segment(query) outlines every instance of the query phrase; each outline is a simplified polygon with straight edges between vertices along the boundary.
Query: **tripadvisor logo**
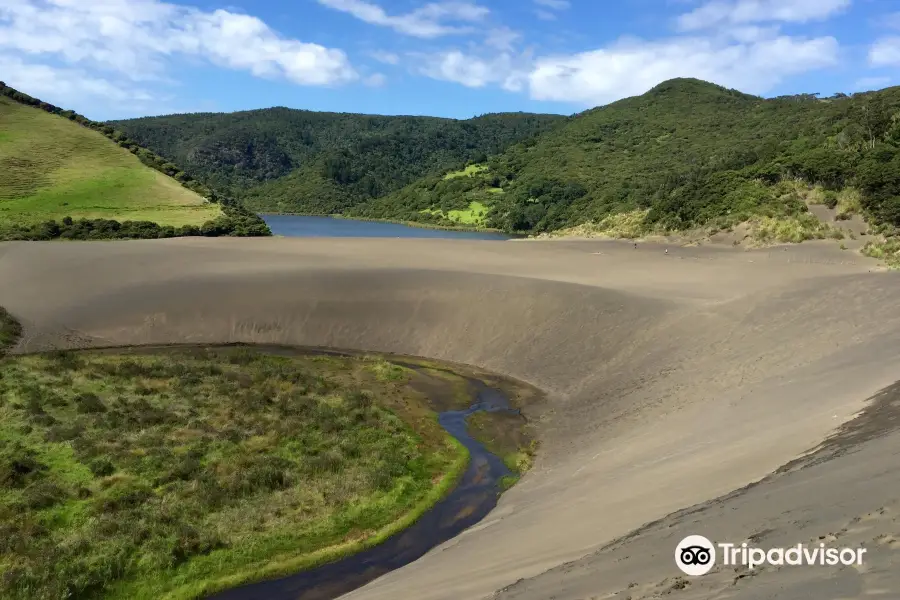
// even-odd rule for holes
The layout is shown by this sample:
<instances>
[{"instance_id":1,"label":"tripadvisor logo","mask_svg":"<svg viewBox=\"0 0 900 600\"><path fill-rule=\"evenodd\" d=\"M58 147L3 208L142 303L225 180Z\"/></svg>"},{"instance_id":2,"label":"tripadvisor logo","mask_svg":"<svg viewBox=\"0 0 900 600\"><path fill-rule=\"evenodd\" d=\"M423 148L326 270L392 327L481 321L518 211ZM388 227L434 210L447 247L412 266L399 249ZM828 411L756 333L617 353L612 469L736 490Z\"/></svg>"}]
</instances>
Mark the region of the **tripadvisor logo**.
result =
<instances>
[{"instance_id":1,"label":"tripadvisor logo","mask_svg":"<svg viewBox=\"0 0 900 600\"><path fill-rule=\"evenodd\" d=\"M786 548L779 547L766 549L755 547L751 547L747 544L720 543L715 544L706 537L698 535L690 535L680 541L675 550L675 562L680 570L690 576L698 576L708 573L716 564L718 555L723 566L745 566L751 569L766 564L774 566L838 566L860 565L867 548L831 548L822 543L817 546L811 546L800 544Z\"/></svg>"},{"instance_id":2,"label":"tripadvisor logo","mask_svg":"<svg viewBox=\"0 0 900 600\"><path fill-rule=\"evenodd\" d=\"M676 548L675 559L677 566L686 574L692 576L699 576L707 573L715 565L716 551L714 544L704 536L696 535L690 535L680 541Z\"/></svg>"}]
</instances>

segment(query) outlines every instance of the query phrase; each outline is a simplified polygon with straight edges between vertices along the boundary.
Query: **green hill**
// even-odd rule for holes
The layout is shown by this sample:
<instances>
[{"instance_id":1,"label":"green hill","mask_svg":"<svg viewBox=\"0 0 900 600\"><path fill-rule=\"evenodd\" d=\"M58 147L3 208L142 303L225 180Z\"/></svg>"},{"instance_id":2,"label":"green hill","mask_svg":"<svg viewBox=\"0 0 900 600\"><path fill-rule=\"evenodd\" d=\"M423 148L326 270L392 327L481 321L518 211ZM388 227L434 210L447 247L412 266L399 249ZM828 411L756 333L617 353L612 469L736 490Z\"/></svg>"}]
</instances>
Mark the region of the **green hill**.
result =
<instances>
[{"instance_id":1,"label":"green hill","mask_svg":"<svg viewBox=\"0 0 900 600\"><path fill-rule=\"evenodd\" d=\"M184 166L186 172L209 185L241 198L246 205L262 212L322 214L337 213L368 200L380 197L427 175L464 167L467 161L482 161L514 144L565 123L566 117L520 113L492 114L466 120L403 116L382 116L314 112L281 107L226 114L205 113L142 118L109 123L142 145Z\"/></svg>"},{"instance_id":2,"label":"green hill","mask_svg":"<svg viewBox=\"0 0 900 600\"><path fill-rule=\"evenodd\" d=\"M165 175L148 168L126 150L112 143L100 133L77 125L67 120L32 107L19 104L6 97L0 97L0 169L6 175L0 179L0 221L30 223L68 216L152 221L165 225L197 225L221 215L221 209Z\"/></svg>"},{"instance_id":3,"label":"green hill","mask_svg":"<svg viewBox=\"0 0 900 600\"><path fill-rule=\"evenodd\" d=\"M113 129L33 98L0 83L0 178L0 239L18 239L142 237L170 237L176 235L257 235L269 232L260 219L233 203L209 201L218 199L208 188L186 176L171 163L138 146Z\"/></svg>"},{"instance_id":4,"label":"green hill","mask_svg":"<svg viewBox=\"0 0 900 600\"><path fill-rule=\"evenodd\" d=\"M809 95L764 99L697 80L677 79L662 83L642 96L629 98L576 115L559 128L516 145L462 177L430 176L397 192L354 208L351 215L451 224L453 215L468 214L468 224L533 233L549 232L589 223L599 229L631 236L703 228L715 231L749 220L770 219L794 220L816 228L806 209L811 195L832 206L841 201L845 217L858 210L884 228L900 225L900 89L822 99Z\"/></svg>"}]
</instances>

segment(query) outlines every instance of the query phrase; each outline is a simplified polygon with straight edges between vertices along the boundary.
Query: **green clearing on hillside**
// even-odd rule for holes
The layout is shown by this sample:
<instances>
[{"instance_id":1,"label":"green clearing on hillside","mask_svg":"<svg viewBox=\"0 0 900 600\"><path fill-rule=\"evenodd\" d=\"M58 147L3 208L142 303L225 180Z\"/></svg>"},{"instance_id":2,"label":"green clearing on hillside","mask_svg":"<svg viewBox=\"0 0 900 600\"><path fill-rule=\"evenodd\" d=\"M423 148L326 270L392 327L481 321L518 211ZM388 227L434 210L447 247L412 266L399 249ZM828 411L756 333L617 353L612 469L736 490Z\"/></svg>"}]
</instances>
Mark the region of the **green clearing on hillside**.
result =
<instances>
[{"instance_id":1,"label":"green clearing on hillside","mask_svg":"<svg viewBox=\"0 0 900 600\"><path fill-rule=\"evenodd\" d=\"M126 221L151 221L165 226L199 225L222 216L221 206L206 201L171 178L142 164L138 158L100 133L38 108L24 105L0 95L0 174L0 226L12 224L27 225L66 217Z\"/></svg>"},{"instance_id":2,"label":"green clearing on hillside","mask_svg":"<svg viewBox=\"0 0 900 600\"><path fill-rule=\"evenodd\" d=\"M460 177L469 177L488 170L488 166L484 164L471 164L462 170L449 172L442 177L446 180Z\"/></svg>"},{"instance_id":3,"label":"green clearing on hillside","mask_svg":"<svg viewBox=\"0 0 900 600\"><path fill-rule=\"evenodd\" d=\"M483 226L486 221L487 213L489 209L482 202L476 201L471 201L467 209L452 209L445 212L439 209L425 209L421 212L430 214L442 218L451 224L471 226Z\"/></svg>"},{"instance_id":4,"label":"green clearing on hillside","mask_svg":"<svg viewBox=\"0 0 900 600\"><path fill-rule=\"evenodd\" d=\"M276 357L241 348L60 353L3 358L0 389L0 597L25 600L60 598L149 600L193 598L251 580L292 572L349 554L381 540L410 523L448 491L466 466L468 453L441 429L421 394L410 387L405 369L376 360L310 356Z\"/></svg>"}]
</instances>

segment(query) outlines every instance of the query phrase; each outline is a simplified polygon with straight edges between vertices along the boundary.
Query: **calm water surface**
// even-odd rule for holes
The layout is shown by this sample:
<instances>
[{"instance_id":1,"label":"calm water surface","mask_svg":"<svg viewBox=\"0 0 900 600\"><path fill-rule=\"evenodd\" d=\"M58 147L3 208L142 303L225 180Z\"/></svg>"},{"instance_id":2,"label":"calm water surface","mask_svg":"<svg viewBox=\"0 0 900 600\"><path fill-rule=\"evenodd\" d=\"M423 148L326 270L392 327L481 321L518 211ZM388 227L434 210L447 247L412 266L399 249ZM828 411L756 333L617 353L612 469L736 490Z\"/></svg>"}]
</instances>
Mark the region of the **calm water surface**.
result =
<instances>
[{"instance_id":1,"label":"calm water surface","mask_svg":"<svg viewBox=\"0 0 900 600\"><path fill-rule=\"evenodd\" d=\"M400 224L313 216L275 215L261 215L275 235L290 237L382 237L405 238L448 238L498 240L507 240L511 237L501 233L460 231L419 228Z\"/></svg>"}]
</instances>

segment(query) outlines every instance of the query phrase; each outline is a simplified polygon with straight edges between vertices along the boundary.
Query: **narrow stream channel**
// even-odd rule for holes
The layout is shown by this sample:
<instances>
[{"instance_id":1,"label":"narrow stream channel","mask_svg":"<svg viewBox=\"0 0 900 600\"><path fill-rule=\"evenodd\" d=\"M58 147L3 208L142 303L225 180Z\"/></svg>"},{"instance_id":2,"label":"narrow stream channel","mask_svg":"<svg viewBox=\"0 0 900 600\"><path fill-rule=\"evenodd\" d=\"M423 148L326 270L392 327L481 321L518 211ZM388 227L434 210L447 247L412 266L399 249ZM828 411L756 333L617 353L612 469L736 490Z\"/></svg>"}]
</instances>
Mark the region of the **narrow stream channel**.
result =
<instances>
[{"instance_id":1,"label":"narrow stream channel","mask_svg":"<svg viewBox=\"0 0 900 600\"><path fill-rule=\"evenodd\" d=\"M466 417L477 412L519 411L511 408L505 393L473 378L467 378L471 387L475 392L475 401L467 410L445 411L438 415L440 425L467 448L470 454L470 461L467 469L456 488L411 526L377 546L335 562L287 577L250 584L209 596L207 600L331 600L356 589L387 573L417 560L431 549L456 536L480 521L496 506L501 478L511 474L500 458L491 453L467 432ZM391 361L417 370L418 366L393 360Z\"/></svg>"}]
</instances>

